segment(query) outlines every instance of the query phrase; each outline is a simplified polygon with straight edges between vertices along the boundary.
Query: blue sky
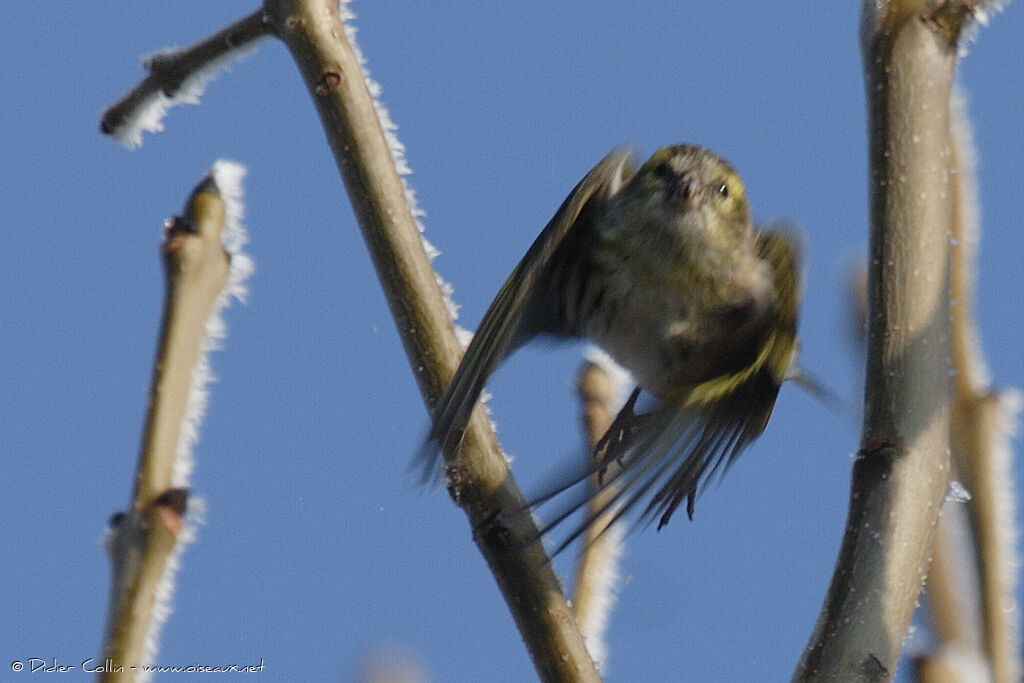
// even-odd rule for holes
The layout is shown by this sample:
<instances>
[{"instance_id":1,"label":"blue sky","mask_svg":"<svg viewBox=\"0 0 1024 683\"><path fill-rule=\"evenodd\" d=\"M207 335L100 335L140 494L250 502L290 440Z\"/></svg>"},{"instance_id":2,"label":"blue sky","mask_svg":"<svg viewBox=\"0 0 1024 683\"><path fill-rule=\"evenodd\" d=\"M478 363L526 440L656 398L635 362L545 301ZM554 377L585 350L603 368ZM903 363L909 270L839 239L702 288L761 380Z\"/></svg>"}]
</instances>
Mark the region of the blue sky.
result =
<instances>
[{"instance_id":1,"label":"blue sky","mask_svg":"<svg viewBox=\"0 0 1024 683\"><path fill-rule=\"evenodd\" d=\"M371 652L395 651L417 663L432 680L530 681L532 665L463 517L442 490L420 489L407 469L428 419L311 102L284 47L272 40L209 86L201 105L172 109L161 132L130 152L98 134L98 114L139 79L138 57L160 48L188 44L256 8L254 2L75 3L48 14L29 4L6 7L0 29L2 97L0 217L6 248L0 263L0 332L6 520L0 527L0 596L9 614L0 624L0 666L34 657L76 665L98 653L110 577L101 539L107 519L129 501L163 293L158 247L163 219L178 212L190 189L219 157L246 164L248 250L257 263L248 304L225 312L230 337L211 361L217 379L196 455L193 490L206 504L206 522L186 554L158 662L169 665L266 663L266 680L352 680ZM359 40L406 149L429 240L443 252L434 264L454 287L463 326L474 327L503 280L573 185L613 146L632 142L648 153L669 144L693 141L717 150L743 174L756 217L789 219L806 235L806 300L802 316L803 365L856 403L861 369L848 335L847 275L866 249L866 129L855 3L837 10L818 3L609 3L496 4L457 1L438 13L431 3L355 2ZM859 418L835 413L787 385L766 434L700 502L695 519L632 535L621 567L625 579L610 626L608 680L787 680L814 624L841 540ZM1024 387L1024 293L1020 287L1024 86L1024 10L1015 3L983 30L960 70L976 128L983 217L979 309L985 350L996 386ZM539 345L518 353L490 383L499 436L526 491L581 447L573 390L581 347ZM571 577L572 551L555 568Z\"/></svg>"}]
</instances>

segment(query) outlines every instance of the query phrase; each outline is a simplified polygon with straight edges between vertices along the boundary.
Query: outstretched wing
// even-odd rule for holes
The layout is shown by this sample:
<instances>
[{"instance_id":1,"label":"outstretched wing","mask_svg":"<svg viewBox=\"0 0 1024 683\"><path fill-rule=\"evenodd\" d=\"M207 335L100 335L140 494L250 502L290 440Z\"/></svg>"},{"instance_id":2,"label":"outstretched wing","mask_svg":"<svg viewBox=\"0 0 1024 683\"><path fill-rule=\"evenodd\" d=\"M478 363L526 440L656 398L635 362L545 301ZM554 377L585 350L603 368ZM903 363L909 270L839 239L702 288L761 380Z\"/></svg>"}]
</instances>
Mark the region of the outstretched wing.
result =
<instances>
[{"instance_id":1,"label":"outstretched wing","mask_svg":"<svg viewBox=\"0 0 1024 683\"><path fill-rule=\"evenodd\" d=\"M423 480L437 479L441 452L454 456L460 446L473 409L486 382L497 366L514 348L528 340L520 326L524 306L559 246L580 221L584 210L598 202L604 203L613 195L635 174L631 149L620 148L613 151L594 167L572 191L504 284L486 313L444 395L435 406L431 431L420 451L418 459L423 468Z\"/></svg>"},{"instance_id":2,"label":"outstretched wing","mask_svg":"<svg viewBox=\"0 0 1024 683\"><path fill-rule=\"evenodd\" d=\"M598 510L589 510L583 522L572 529L554 552L558 553L599 519L614 521L626 514L652 493L638 521L646 524L657 516L659 529L664 526L684 499L691 517L698 490L711 478L722 475L748 445L762 433L770 417L780 388L795 360L797 307L799 296L797 253L794 243L784 234L762 234L760 253L772 265L778 308L769 333L754 363L740 371L719 376L662 401L654 411L617 425L622 434L615 435L601 463L535 500L539 504L584 481L591 472L605 468L598 487L568 498L541 533L547 533L600 493L609 491Z\"/></svg>"}]
</instances>

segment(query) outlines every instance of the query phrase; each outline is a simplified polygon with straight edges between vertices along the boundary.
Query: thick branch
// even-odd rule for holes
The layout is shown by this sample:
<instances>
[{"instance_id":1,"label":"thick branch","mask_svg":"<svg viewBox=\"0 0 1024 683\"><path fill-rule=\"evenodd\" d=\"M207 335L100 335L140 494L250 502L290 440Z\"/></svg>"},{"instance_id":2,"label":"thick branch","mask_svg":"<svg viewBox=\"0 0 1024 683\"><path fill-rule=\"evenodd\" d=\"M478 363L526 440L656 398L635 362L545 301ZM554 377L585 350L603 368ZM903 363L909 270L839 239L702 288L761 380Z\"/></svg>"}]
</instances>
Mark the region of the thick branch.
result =
<instances>
[{"instance_id":1,"label":"thick branch","mask_svg":"<svg viewBox=\"0 0 1024 683\"><path fill-rule=\"evenodd\" d=\"M951 216L949 169L949 96L955 65L957 28L946 22L956 17L905 12L909 3L893 3L898 12L884 17L873 0L867 0L864 52L870 119L871 252L868 301L869 339L863 441L854 469L849 515L841 552L822 614L795 676L797 680L885 680L892 679L926 573L935 528L949 484L949 252Z\"/></svg>"},{"instance_id":2,"label":"thick branch","mask_svg":"<svg viewBox=\"0 0 1024 683\"><path fill-rule=\"evenodd\" d=\"M339 18L336 0L266 0L265 13L276 34L286 43L301 71L319 113L427 407L433 405L453 375L462 351L419 235L362 74ZM486 416L477 408L465 437L458 465L448 467L450 492L469 518L474 538L495 576L541 676L546 680L597 680L597 676L547 558L539 542L522 549L523 539L536 538L538 533L529 515L502 515L502 511L521 510L526 505L507 467Z\"/></svg>"}]
</instances>

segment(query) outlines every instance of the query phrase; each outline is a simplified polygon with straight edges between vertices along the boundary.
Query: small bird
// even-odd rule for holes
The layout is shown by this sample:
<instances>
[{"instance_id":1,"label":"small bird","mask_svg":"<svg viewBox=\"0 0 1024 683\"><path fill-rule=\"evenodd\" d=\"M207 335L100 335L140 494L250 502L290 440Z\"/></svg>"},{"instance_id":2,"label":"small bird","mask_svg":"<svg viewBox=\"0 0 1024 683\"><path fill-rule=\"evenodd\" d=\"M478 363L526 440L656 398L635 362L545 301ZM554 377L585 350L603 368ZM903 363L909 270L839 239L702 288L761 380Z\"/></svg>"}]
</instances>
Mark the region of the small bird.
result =
<instances>
[{"instance_id":1,"label":"small bird","mask_svg":"<svg viewBox=\"0 0 1024 683\"><path fill-rule=\"evenodd\" d=\"M798 250L794 239L785 233L759 230L753 224L743 181L724 159L699 146L679 145L661 149L636 170L631 149L617 148L602 160L576 186L499 291L476 332L449 387L433 411L432 428L420 454L425 478L436 477L441 453L457 454L473 408L490 376L507 356L536 337L588 338L633 374L638 386L597 448L597 463L531 502L537 505L599 471L600 489L613 488L616 493L601 511L593 512L564 542L562 548L607 510L618 517L649 496L641 521L658 516L661 529L685 498L691 518L699 486L731 465L740 452L765 430L781 385L794 366L799 344L796 333L800 285ZM654 409L639 416L634 409L642 391L654 398ZM561 521L596 491L577 501L545 530Z\"/></svg>"}]
</instances>

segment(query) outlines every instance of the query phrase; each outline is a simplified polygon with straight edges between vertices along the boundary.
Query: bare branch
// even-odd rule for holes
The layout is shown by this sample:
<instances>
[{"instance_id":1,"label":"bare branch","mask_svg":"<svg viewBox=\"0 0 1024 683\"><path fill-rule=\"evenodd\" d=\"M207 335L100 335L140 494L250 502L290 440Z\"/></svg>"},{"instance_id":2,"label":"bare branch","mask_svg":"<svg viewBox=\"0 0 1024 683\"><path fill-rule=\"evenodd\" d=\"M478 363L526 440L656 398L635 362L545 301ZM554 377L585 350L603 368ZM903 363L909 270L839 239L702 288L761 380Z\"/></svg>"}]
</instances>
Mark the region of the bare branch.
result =
<instances>
[{"instance_id":1,"label":"bare branch","mask_svg":"<svg viewBox=\"0 0 1024 683\"><path fill-rule=\"evenodd\" d=\"M613 506L588 527L583 537L584 548L578 564L574 586L573 607L580 630L596 663L601 667L607 658L604 636L618 581L618 559L623 550L624 522L611 520L618 508ZM591 451L610 428L616 413L615 405L618 392L615 380L601 364L588 361L580 374L578 389L587 441ZM598 514L608 505L615 494L615 489L607 489L591 499L589 507L590 514Z\"/></svg>"},{"instance_id":2,"label":"bare branch","mask_svg":"<svg viewBox=\"0 0 1024 683\"><path fill-rule=\"evenodd\" d=\"M449 313L425 251L358 62L349 43L336 0L266 0L265 13L275 33L286 43L301 71L319 113L427 407L433 405L453 375L461 354ZM543 680L590 681L599 679L546 555L538 542L524 545L539 534L530 515L505 513L522 510L526 504L509 472L486 415L478 407L468 428L458 463L448 465L449 491L469 517L474 538L495 576Z\"/></svg>"},{"instance_id":3,"label":"bare branch","mask_svg":"<svg viewBox=\"0 0 1024 683\"><path fill-rule=\"evenodd\" d=\"M863 44L871 135L870 147L871 243L868 295L869 330L864 423L861 451L854 468L849 515L842 547L824 608L794 680L887 680L893 677L926 572L936 525L949 484L949 288L951 209L949 170L949 97L956 61L959 30L968 16L954 2L928 13L925 2L865 2Z\"/></svg>"},{"instance_id":4,"label":"bare branch","mask_svg":"<svg viewBox=\"0 0 1024 683\"><path fill-rule=\"evenodd\" d=\"M1016 553L1017 530L1014 518L1014 496L1010 469L1012 456L1009 442L1015 415L1009 400L991 389L974 315L974 288L977 248L980 231L980 215L974 168L974 145L963 98L958 91L953 100L952 136L953 164L957 171L952 188L954 201L953 235L958 247L953 250L952 297L956 303L951 318L955 397L952 412L952 448L957 471L971 495L968 505L975 544L965 549L976 553L978 583L972 586L971 596L980 595L984 648L992 670L993 680L999 683L1020 681L1019 632L1015 594L1018 560Z\"/></svg>"},{"instance_id":5,"label":"bare branch","mask_svg":"<svg viewBox=\"0 0 1024 683\"><path fill-rule=\"evenodd\" d=\"M143 131L162 131L161 120L166 109L174 104L187 102L196 103L207 81L213 78L218 70L243 49L266 36L267 29L261 9L187 48L156 53L144 60L144 66L151 74L102 114L100 127L102 132L131 147L139 146Z\"/></svg>"},{"instance_id":6,"label":"bare branch","mask_svg":"<svg viewBox=\"0 0 1024 683\"><path fill-rule=\"evenodd\" d=\"M242 167L222 161L193 191L183 216L169 220L163 250L167 286L160 339L153 374L146 423L131 507L113 519L108 544L113 570L111 598L104 644L104 658L112 664L102 675L105 681L125 673L140 680L147 676L137 667L150 661L156 652L158 632L167 611L178 555L193 533L185 519L188 496L187 481L191 466L191 448L205 401L206 353L212 346L220 310L249 271L248 258L238 252L245 238L240 234L226 236L233 244L231 252L224 248L225 234L242 228L233 224L240 210L228 208L238 199L218 188L217 177L229 183L240 182Z\"/></svg>"}]
</instances>

